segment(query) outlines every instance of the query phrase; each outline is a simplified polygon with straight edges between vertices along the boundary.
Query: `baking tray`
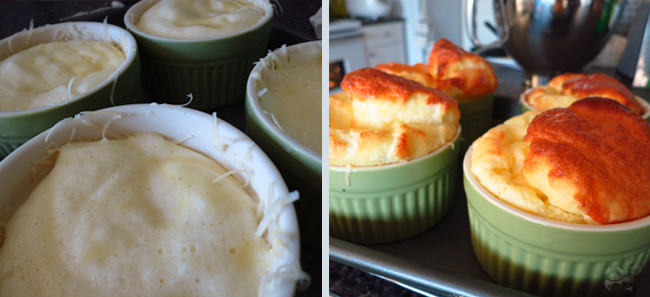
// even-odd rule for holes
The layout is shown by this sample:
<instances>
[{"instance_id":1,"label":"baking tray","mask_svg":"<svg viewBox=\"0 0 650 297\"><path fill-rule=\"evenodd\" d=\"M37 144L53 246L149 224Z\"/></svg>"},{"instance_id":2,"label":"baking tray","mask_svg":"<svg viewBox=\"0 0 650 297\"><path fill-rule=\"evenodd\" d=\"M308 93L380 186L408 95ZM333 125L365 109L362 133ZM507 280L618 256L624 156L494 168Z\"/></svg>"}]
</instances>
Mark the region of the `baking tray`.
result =
<instances>
[{"instance_id":1,"label":"baking tray","mask_svg":"<svg viewBox=\"0 0 650 297\"><path fill-rule=\"evenodd\" d=\"M446 296L532 296L532 295L500 286L482 269L472 249L466 198L462 183L462 169L459 161L459 174L454 203L449 213L435 226L416 236L392 243L371 245L359 245L331 237L329 239L329 254L330 260L350 266L388 280L424 295ZM522 84L523 72L506 67L492 65L499 80L500 85L495 94L493 118L495 125L518 113L517 98L524 88ZM650 296L650 265L646 265L634 291L626 296L631 297ZM646 98L650 95L650 89L630 89L635 95ZM601 72L614 76L606 69L596 69L587 72ZM611 296L623 296L615 293Z\"/></svg>"},{"instance_id":2,"label":"baking tray","mask_svg":"<svg viewBox=\"0 0 650 297\"><path fill-rule=\"evenodd\" d=\"M392 243L372 245L359 245L331 237L329 243L329 255L331 260L356 268L399 283L415 291L419 290L439 296L533 296L497 285L481 267L472 250L466 199L462 184L458 184L455 202L449 214L436 225L423 233L410 238ZM628 297L650 296L650 267L646 266L637 287Z\"/></svg>"}]
</instances>

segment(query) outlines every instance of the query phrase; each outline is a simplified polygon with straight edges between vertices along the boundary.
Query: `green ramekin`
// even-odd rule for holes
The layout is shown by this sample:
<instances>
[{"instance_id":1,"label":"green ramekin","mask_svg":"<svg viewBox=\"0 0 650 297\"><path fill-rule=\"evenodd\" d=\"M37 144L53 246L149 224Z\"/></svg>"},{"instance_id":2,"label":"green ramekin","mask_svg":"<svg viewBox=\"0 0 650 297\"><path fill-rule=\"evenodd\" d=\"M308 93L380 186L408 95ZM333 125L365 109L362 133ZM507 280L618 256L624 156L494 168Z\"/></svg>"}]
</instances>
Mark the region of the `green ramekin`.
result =
<instances>
[{"instance_id":1,"label":"green ramekin","mask_svg":"<svg viewBox=\"0 0 650 297\"><path fill-rule=\"evenodd\" d=\"M123 17L127 28L136 38L142 58L143 79L146 93L152 101L163 103L188 103L188 94L193 94L193 99L189 106L201 110L208 111L244 100L248 75L253 68L255 62L264 56L272 25L273 8L269 3L265 8L266 14L259 23L242 32L214 37L182 39L159 37L141 31L136 25L139 18L147 9L160 1L142 1L132 6Z\"/></svg>"},{"instance_id":2,"label":"green ramekin","mask_svg":"<svg viewBox=\"0 0 650 297\"><path fill-rule=\"evenodd\" d=\"M123 42L122 47L126 48L126 60L117 70L117 80L113 89L113 78L108 79L84 93L73 97L66 104L45 106L37 108L12 112L0 112L0 157L4 157L31 138L52 126L63 118L70 117L80 112L99 109L117 105L142 102L144 98L140 76L140 61L135 40L126 30L112 25L106 25L108 36L118 43ZM10 56L12 51L17 52L42 43L52 42L58 36L65 36L60 32L73 32L62 40L86 38L103 39L105 30L104 24L92 22L75 22L71 23L63 23L36 28L32 32L22 31L0 41L0 61ZM113 103L110 97L113 91Z\"/></svg>"},{"instance_id":3,"label":"green ramekin","mask_svg":"<svg viewBox=\"0 0 650 297\"><path fill-rule=\"evenodd\" d=\"M364 244L373 244L391 242L411 237L433 226L444 217L452 206L455 190L458 170L457 161L460 149L461 127L454 140L428 155L403 163L371 167L353 167L349 172L347 167L329 166L329 229L330 235L347 241Z\"/></svg>"},{"instance_id":4,"label":"green ramekin","mask_svg":"<svg viewBox=\"0 0 650 297\"><path fill-rule=\"evenodd\" d=\"M637 100L645 111L645 112L642 116L643 120L644 119L650 123L650 104L644 99L637 96L635 96ZM535 109L525 100L525 96L526 92L525 92L520 95L519 104L520 110L520 114L522 114L526 112Z\"/></svg>"},{"instance_id":5,"label":"green ramekin","mask_svg":"<svg viewBox=\"0 0 650 297\"><path fill-rule=\"evenodd\" d=\"M466 155L463 163L464 177L464 185L467 198L472 245L478 260L490 277L503 286L541 296L625 296L621 292L632 289L638 282L641 272L650 259L650 216L631 222L608 225L586 225L566 223L543 218L524 212L505 203L492 195L480 185L470 170L471 148Z\"/></svg>"},{"instance_id":6,"label":"green ramekin","mask_svg":"<svg viewBox=\"0 0 650 297\"><path fill-rule=\"evenodd\" d=\"M492 126L493 93L490 93L478 99L458 104L461 115L460 121L463 131L463 138L461 142L461 155L465 153L471 144L479 137L489 130Z\"/></svg>"},{"instance_id":7,"label":"green ramekin","mask_svg":"<svg viewBox=\"0 0 650 297\"><path fill-rule=\"evenodd\" d=\"M258 63L251 73L246 88L246 100L245 104L246 116L246 134L252 138L265 152L277 166L288 186L292 190L297 190L300 194L300 199L294 203L300 227L301 240L319 249L322 247L322 155L320 151L316 152L297 141L275 124L271 116L267 115L263 109L258 96L260 86L258 82L265 67L265 63ZM322 48L322 41L312 41L288 46L286 50L289 56L300 51L313 52L315 48ZM312 116L321 118L320 110ZM270 55L275 55L274 51L263 59L269 59ZM320 99L320 87L317 91ZM295 67L295 64L287 67Z\"/></svg>"}]
</instances>

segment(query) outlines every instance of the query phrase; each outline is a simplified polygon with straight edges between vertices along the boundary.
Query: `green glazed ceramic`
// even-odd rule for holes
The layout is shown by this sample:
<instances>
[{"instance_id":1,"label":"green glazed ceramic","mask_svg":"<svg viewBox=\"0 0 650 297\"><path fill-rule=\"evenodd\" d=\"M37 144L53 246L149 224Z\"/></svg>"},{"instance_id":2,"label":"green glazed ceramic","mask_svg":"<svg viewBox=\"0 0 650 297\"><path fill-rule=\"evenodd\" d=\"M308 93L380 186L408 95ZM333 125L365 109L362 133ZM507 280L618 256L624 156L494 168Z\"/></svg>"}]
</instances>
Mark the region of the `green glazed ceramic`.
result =
<instances>
[{"instance_id":1,"label":"green glazed ceramic","mask_svg":"<svg viewBox=\"0 0 650 297\"><path fill-rule=\"evenodd\" d=\"M143 77L145 89L149 97L155 102L180 104L188 102L188 94L192 94L193 100L188 106L208 111L244 100L247 80L255 62L264 56L269 35L271 31L273 10L270 4L265 7L266 15L258 24L242 32L216 37L181 39L159 37L140 31L136 25L139 18L147 9L159 1L141 1L132 6L123 17L127 28L136 38L142 58Z\"/></svg>"},{"instance_id":2,"label":"green glazed ceramic","mask_svg":"<svg viewBox=\"0 0 650 297\"><path fill-rule=\"evenodd\" d=\"M83 111L95 110L121 104L143 102L143 93L140 75L140 62L136 43L133 37L125 30L113 25L107 25L108 35L126 51L126 61L118 68L116 81L110 78L86 92L73 97L66 104L45 106L33 109L10 112L0 112L0 157L6 156L29 139L52 126L59 121ZM28 31L20 32L0 41L0 61L9 56L12 52L23 50L42 43L51 42L57 36L62 36L61 32L83 32L78 35L70 34L67 40L73 39L90 38L100 39L104 38L104 24L88 22L75 22L50 25L34 29L30 36ZM18 45L26 45L20 49ZM114 97L111 103L111 93ZM11 49L9 44L11 38Z\"/></svg>"},{"instance_id":3,"label":"green glazed ceramic","mask_svg":"<svg viewBox=\"0 0 650 297\"><path fill-rule=\"evenodd\" d=\"M457 160L460 148L460 128L454 140L431 154L403 163L372 167L354 167L349 170L345 167L329 166L329 225L330 235L347 241L364 244L386 243L399 240L413 236L433 226L445 216L452 205L457 176Z\"/></svg>"},{"instance_id":4,"label":"green glazed ceramic","mask_svg":"<svg viewBox=\"0 0 650 297\"><path fill-rule=\"evenodd\" d=\"M642 115L643 119L644 119L650 123L650 104L645 100L637 96L635 96L637 100L645 111L646 112ZM524 94L522 94L519 101L520 113L521 114L534 109L525 99Z\"/></svg>"},{"instance_id":5,"label":"green glazed ceramic","mask_svg":"<svg viewBox=\"0 0 650 297\"><path fill-rule=\"evenodd\" d=\"M246 134L250 137L259 145L275 164L278 168L290 189L300 192L300 199L294 203L299 222L302 241L320 249L322 245L322 157L320 150L316 152L297 141L276 125L270 115L266 114L261 105L258 96L261 86L258 82L265 63L258 63L252 71L247 85L245 106L246 114ZM323 46L320 40L293 45L286 48L289 55L303 49L310 52L315 52L314 47L319 49ZM321 118L321 111L317 110L313 116ZM317 90L320 101L321 88Z\"/></svg>"},{"instance_id":6,"label":"green glazed ceramic","mask_svg":"<svg viewBox=\"0 0 650 297\"><path fill-rule=\"evenodd\" d=\"M460 121L463 131L463 138L461 142L461 154L464 154L472 143L490 129L492 126L493 92L479 99L478 99L463 103L459 103L459 108L461 115Z\"/></svg>"},{"instance_id":7,"label":"green glazed ceramic","mask_svg":"<svg viewBox=\"0 0 650 297\"><path fill-rule=\"evenodd\" d=\"M463 162L465 192L467 196L472 245L478 260L486 272L501 285L540 296L625 296L624 292L632 290L650 257L650 217L626 223L607 225L586 225L566 223L539 217L516 209L496 198L481 186L470 171L470 158L472 151L470 147Z\"/></svg>"}]
</instances>

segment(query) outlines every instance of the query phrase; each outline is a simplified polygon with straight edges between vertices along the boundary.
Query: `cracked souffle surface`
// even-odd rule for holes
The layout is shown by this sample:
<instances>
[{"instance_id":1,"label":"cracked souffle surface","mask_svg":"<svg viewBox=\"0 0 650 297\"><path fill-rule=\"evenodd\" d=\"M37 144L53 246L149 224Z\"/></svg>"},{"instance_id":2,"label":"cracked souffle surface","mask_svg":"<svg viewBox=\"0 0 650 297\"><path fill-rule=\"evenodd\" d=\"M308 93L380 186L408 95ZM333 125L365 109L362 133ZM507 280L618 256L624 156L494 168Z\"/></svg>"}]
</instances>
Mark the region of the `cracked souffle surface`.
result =
<instances>
[{"instance_id":1,"label":"cracked souffle surface","mask_svg":"<svg viewBox=\"0 0 650 297\"><path fill-rule=\"evenodd\" d=\"M566 222L589 224L609 224L631 221L647 216L650 212L650 128L645 120L629 108L611 99L592 97L577 101L567 108L556 108L543 112L531 111L511 119L489 131L474 143L471 159L471 170L481 184L494 195L505 202L524 211L543 217Z\"/></svg>"}]
</instances>

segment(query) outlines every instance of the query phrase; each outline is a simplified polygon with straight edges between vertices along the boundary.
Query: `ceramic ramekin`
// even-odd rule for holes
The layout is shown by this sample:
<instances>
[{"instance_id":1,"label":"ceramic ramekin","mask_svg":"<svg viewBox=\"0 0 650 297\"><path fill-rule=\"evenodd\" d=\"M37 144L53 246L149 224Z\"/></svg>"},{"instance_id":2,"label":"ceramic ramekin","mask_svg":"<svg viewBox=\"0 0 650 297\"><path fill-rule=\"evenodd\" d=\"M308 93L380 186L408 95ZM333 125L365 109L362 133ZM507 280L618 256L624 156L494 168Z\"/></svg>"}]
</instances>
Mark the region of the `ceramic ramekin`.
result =
<instances>
[{"instance_id":1,"label":"ceramic ramekin","mask_svg":"<svg viewBox=\"0 0 650 297\"><path fill-rule=\"evenodd\" d=\"M0 157L6 156L23 143L50 127L63 118L71 116L85 110L94 110L120 104L143 102L143 94L140 76L140 63L135 38L125 30L116 26L93 22L72 22L44 26L30 31L22 31L0 41L0 60L3 60L13 54L39 44L55 41L63 41L79 39L106 40L112 40L121 47L126 56L126 60L117 70L117 81L111 77L88 91L73 97L65 104L44 106L35 109L7 112L0 112Z\"/></svg>"},{"instance_id":2,"label":"ceramic ramekin","mask_svg":"<svg viewBox=\"0 0 650 297\"><path fill-rule=\"evenodd\" d=\"M542 296L623 296L626 291L631 291L638 282L640 274L650 258L650 217L626 223L607 225L586 225L566 223L539 217L517 209L501 201L480 185L470 170L472 148L465 155L463 164L465 192L467 196L472 245L477 258L485 271L499 284L514 289Z\"/></svg>"},{"instance_id":3,"label":"ceramic ramekin","mask_svg":"<svg viewBox=\"0 0 650 297\"><path fill-rule=\"evenodd\" d=\"M297 189L300 193L301 199L295 203L301 234L303 241L317 248L321 248L322 233L322 155L320 151L316 152L295 140L282 129L276 125L270 115L265 113L260 103L258 94L260 87L259 81L260 72L265 71L265 63L258 63L253 70L249 78L246 90L246 132L269 156L277 166L291 189ZM307 51L314 52L322 47L321 41L314 41L288 46L286 50L289 57L299 51ZM312 116L321 118L320 109ZM320 99L321 89L314 90ZM290 65L287 67L296 67L296 65ZM263 59L270 59L268 55ZM313 112L306 109L304 112ZM272 63L268 65L276 65Z\"/></svg>"},{"instance_id":4,"label":"ceramic ramekin","mask_svg":"<svg viewBox=\"0 0 650 297\"><path fill-rule=\"evenodd\" d=\"M92 113L84 113L77 117L58 123L50 130L43 132L26 143L0 163L0 177L0 214L6 214L6 210L14 211L26 200L36 185L30 174L33 160L41 159L54 144L60 146L71 140L98 140L102 138L102 127L109 123L107 135L117 134L123 136L139 132L157 132L172 140L187 139L180 144L217 161L229 170L246 168L255 174L251 179L251 187L262 204L267 205L273 203L277 197L288 196L288 190L275 166L258 146L243 133L226 122L218 119L216 124L218 133L214 131L213 118L208 114L192 109L175 106L151 104L134 104L108 108ZM278 213L277 220L281 232L277 236L285 238L285 252L277 253L273 271L286 274L287 267L295 267L300 272L299 253L300 248L298 226L293 205L285 204ZM292 296L296 285L296 279L290 274L278 283L273 292L268 292L270 296ZM219 142L237 138L224 149L219 149ZM244 176L235 173L236 178L243 182ZM272 198L269 194L270 189L275 192ZM94 128L89 122L97 124ZM0 220L7 221L1 215ZM122 116L115 120L117 115Z\"/></svg>"},{"instance_id":5,"label":"ceramic ramekin","mask_svg":"<svg viewBox=\"0 0 650 297\"><path fill-rule=\"evenodd\" d=\"M411 237L433 226L444 217L452 206L456 186L461 128L453 140L437 150L425 156L407 162L373 167L356 167L352 168L329 166L329 225L330 235L347 241L364 244L386 243Z\"/></svg>"},{"instance_id":6,"label":"ceramic ramekin","mask_svg":"<svg viewBox=\"0 0 650 297\"><path fill-rule=\"evenodd\" d=\"M272 25L273 8L270 3L264 7L266 14L259 23L241 32L215 37L180 39L160 37L143 32L136 25L141 15L160 0L145 0L135 4L125 13L124 20L126 27L137 40L142 60L144 86L148 96L157 102L174 103L188 103L188 94L193 94L193 100L188 106L208 111L244 100L247 80L255 62L264 56L268 39Z\"/></svg>"},{"instance_id":7,"label":"ceramic ramekin","mask_svg":"<svg viewBox=\"0 0 650 297\"><path fill-rule=\"evenodd\" d=\"M463 131L463 138L461 141L461 155L463 155L475 140L489 130L493 126L492 121L493 97L494 99L493 92L480 98L466 102L460 103L458 105L461 114L460 121Z\"/></svg>"},{"instance_id":8,"label":"ceramic ramekin","mask_svg":"<svg viewBox=\"0 0 650 297\"><path fill-rule=\"evenodd\" d=\"M535 110L525 99L525 97L526 93L533 89L529 89L520 95L519 104L520 110L520 114L522 114L526 112L531 110ZM641 117L650 123L650 103L649 103L644 99L640 97L636 96L635 97L639 103L645 111L645 113Z\"/></svg>"}]
</instances>

